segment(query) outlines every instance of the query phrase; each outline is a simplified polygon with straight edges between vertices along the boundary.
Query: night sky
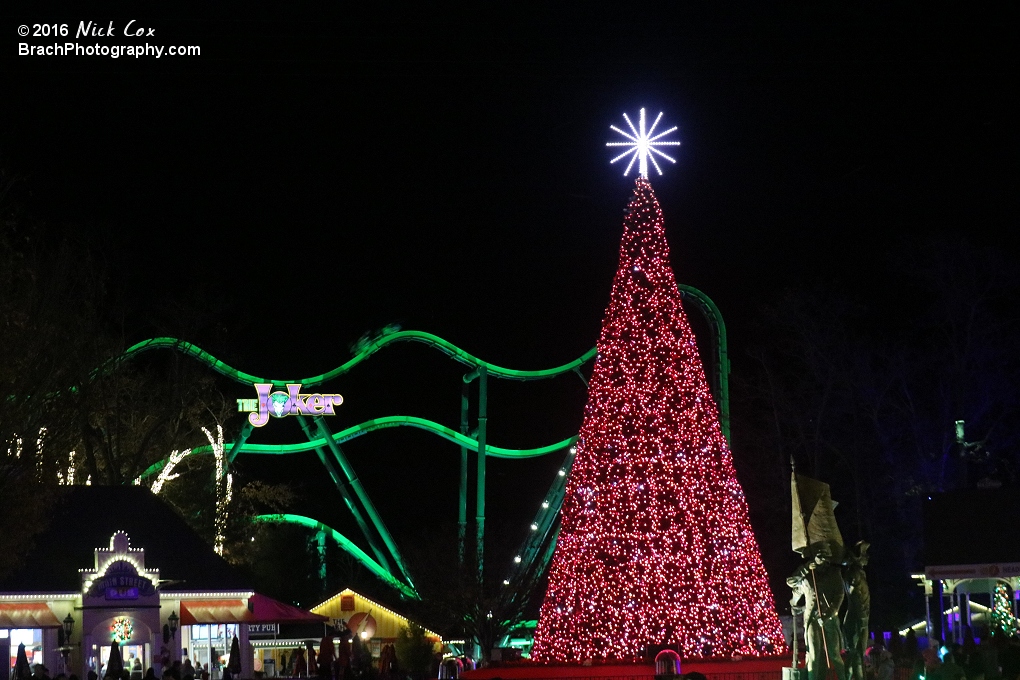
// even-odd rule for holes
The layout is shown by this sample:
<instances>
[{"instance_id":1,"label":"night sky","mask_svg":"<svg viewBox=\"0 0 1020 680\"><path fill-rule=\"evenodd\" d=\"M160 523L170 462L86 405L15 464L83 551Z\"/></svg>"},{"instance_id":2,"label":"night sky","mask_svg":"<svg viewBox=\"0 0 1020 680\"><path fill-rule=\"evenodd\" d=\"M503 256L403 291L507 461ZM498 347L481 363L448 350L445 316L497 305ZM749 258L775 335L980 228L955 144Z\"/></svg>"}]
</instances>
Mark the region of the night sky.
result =
<instances>
[{"instance_id":1,"label":"night sky","mask_svg":"<svg viewBox=\"0 0 1020 680\"><path fill-rule=\"evenodd\" d=\"M389 324L432 332L493 363L520 369L546 368L572 360L595 344L616 264L622 217L634 181L609 163L610 126L643 107L679 128L678 163L651 180L664 210L676 278L708 293L723 311L737 371L756 307L786 286L817 282L870 297L896 297L880 263L902 237L953 232L1013 254L1017 185L1015 20L1004 11L961 3L893 5L884 9L734 6L703 2L566 4L556 9L523 3L293 4L150 3L79 10L73 2L4 6L0 28L0 158L30 188L29 211L86 241L111 270L110 295L125 305L128 343L173 330L164 310L183 303L216 317L187 338L244 371L280 379L319 374L345 361L359 336ZM422 509L430 522L455 520L457 449L425 433L392 429L361 438L345 447L378 507L399 536L413 533ZM458 427L461 366L421 345L404 344L380 353L331 387L348 400L335 428L383 415L417 415ZM577 433L586 392L576 376L543 383L493 385L489 442L506 447L537 447ZM156 31L149 44L201 46L199 57L17 57L18 43L49 45L54 39L16 37L19 24L91 21L121 27L131 19ZM512 551L560 463L559 459L490 463L490 537ZM242 474L295 481L316 499L308 511L355 536L316 464L242 460ZM251 441L296 440L284 421ZM766 564L789 551L788 545L763 545ZM121 38L80 40L82 44L137 44Z\"/></svg>"}]
</instances>

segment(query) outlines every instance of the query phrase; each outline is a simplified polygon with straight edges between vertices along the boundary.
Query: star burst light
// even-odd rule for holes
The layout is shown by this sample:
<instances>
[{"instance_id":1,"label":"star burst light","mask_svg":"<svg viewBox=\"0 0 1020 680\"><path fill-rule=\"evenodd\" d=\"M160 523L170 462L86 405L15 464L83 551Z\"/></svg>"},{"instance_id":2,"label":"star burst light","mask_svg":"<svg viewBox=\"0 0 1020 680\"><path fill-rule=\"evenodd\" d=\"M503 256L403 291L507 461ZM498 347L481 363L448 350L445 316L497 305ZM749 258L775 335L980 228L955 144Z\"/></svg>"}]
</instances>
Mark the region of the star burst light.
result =
<instances>
[{"instance_id":1,"label":"star burst light","mask_svg":"<svg viewBox=\"0 0 1020 680\"><path fill-rule=\"evenodd\" d=\"M682 143L678 141L658 141L677 130L676 126L655 135L655 130L664 113L659 113L651 127L646 130L646 122L645 109L641 108L639 115L639 124L636 128L625 112L623 116L633 134L627 132L611 124L610 128L624 137L629 141L607 142L607 147L627 147L626 151L609 162L614 163L629 156L630 160L624 172L624 176L628 175L636 161L638 161L640 177L648 179L648 159L652 163L660 176L662 171L655 157L657 155L672 163L676 163L675 159L655 147L662 146L678 146Z\"/></svg>"}]
</instances>

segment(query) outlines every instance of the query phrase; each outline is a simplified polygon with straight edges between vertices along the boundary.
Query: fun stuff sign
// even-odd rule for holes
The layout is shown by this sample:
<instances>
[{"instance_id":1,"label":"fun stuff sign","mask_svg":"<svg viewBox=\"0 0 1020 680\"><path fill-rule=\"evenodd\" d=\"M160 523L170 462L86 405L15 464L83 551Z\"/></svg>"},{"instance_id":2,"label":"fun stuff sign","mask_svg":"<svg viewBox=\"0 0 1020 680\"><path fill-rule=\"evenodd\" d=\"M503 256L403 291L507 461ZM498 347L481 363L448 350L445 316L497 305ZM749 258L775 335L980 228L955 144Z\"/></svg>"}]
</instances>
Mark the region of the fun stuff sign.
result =
<instances>
[{"instance_id":1,"label":"fun stuff sign","mask_svg":"<svg viewBox=\"0 0 1020 680\"><path fill-rule=\"evenodd\" d=\"M338 394L301 394L301 384L287 384L287 391L273 391L273 384L254 384L258 396L257 399L238 399L238 412L249 412L249 422L256 427L264 426L270 417L281 418L291 415L335 415L335 408L343 403L343 397Z\"/></svg>"}]
</instances>

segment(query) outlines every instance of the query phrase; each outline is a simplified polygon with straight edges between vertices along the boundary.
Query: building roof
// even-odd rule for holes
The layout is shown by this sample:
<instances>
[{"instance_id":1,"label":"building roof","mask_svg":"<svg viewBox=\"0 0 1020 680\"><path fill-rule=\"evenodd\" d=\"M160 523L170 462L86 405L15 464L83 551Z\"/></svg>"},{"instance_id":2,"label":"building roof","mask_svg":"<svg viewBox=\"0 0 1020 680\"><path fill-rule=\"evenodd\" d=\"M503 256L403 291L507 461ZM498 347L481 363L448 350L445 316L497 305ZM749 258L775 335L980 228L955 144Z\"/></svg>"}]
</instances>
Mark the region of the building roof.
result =
<instances>
[{"instance_id":1,"label":"building roof","mask_svg":"<svg viewBox=\"0 0 1020 680\"><path fill-rule=\"evenodd\" d=\"M375 601L347 587L321 603L311 608L311 612L322 615L331 620L337 620L341 619L349 622L352 615L361 612L372 615L377 618L381 630L376 632L377 637L396 637L400 628L414 623L402 615ZM434 637L441 640L441 635L423 627L427 635Z\"/></svg>"},{"instance_id":2,"label":"building roof","mask_svg":"<svg viewBox=\"0 0 1020 680\"><path fill-rule=\"evenodd\" d=\"M990 564L1020 562L1020 523L1016 520L1020 515L1020 494L1017 489L1004 487L996 489L962 489L933 495L924 504L924 566Z\"/></svg>"},{"instance_id":3,"label":"building roof","mask_svg":"<svg viewBox=\"0 0 1020 680\"><path fill-rule=\"evenodd\" d=\"M181 625L188 625L212 623L237 623L241 622L256 623L320 624L330 621L327 616L316 614L282 602L255 592L247 599L228 599L189 601L182 601L180 619Z\"/></svg>"},{"instance_id":4,"label":"building roof","mask_svg":"<svg viewBox=\"0 0 1020 680\"><path fill-rule=\"evenodd\" d=\"M158 569L164 591L236 591L251 590L251 584L221 557L166 503L144 486L74 486L61 489L54 501L47 528L33 539L34 547L21 568L0 582L0 592L76 592L82 590L79 569L93 568L95 549L108 547L114 532L123 531L128 534L132 547L145 549L146 567Z\"/></svg>"}]
</instances>

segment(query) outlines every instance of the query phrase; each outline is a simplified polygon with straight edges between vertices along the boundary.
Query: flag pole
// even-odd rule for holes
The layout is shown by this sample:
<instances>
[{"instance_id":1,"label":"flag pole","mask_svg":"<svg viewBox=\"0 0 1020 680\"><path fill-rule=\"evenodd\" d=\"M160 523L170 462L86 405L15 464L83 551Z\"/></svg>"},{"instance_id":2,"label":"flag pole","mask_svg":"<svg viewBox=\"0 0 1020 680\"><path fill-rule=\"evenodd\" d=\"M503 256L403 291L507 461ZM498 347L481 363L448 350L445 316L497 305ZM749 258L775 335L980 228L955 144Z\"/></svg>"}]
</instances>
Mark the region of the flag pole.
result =
<instances>
[{"instance_id":1,"label":"flag pole","mask_svg":"<svg viewBox=\"0 0 1020 680\"><path fill-rule=\"evenodd\" d=\"M833 666L829 652L823 618L821 610L821 601L817 586L815 571L815 565L813 561L809 568L811 573L816 602L822 635L823 647L826 657L827 667L831 673Z\"/></svg>"},{"instance_id":2,"label":"flag pole","mask_svg":"<svg viewBox=\"0 0 1020 680\"><path fill-rule=\"evenodd\" d=\"M803 611L797 613L797 607L792 603L796 600L791 600L791 613L794 617L792 624L792 666L795 678L799 669L799 662L797 628L797 615ZM795 464L792 454L790 458L792 480L791 489L791 510L796 500L793 495L798 493L796 487ZM805 627L804 635L806 640L807 631ZM796 506L799 507L799 501Z\"/></svg>"}]
</instances>

